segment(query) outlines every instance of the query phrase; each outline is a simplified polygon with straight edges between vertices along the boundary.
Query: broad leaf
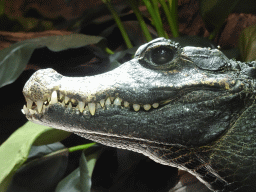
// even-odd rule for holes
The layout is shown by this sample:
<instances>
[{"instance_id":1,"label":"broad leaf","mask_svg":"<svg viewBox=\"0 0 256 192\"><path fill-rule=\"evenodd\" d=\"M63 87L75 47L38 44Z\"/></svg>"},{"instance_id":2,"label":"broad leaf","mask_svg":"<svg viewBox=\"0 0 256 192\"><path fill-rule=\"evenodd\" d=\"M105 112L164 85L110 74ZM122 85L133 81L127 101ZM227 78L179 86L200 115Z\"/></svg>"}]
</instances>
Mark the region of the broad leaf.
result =
<instances>
[{"instance_id":1,"label":"broad leaf","mask_svg":"<svg viewBox=\"0 0 256 192\"><path fill-rule=\"evenodd\" d=\"M81 192L80 187L81 189L80 184L80 170L81 169L77 168L60 182L59 183L56 188L55 191L56 192Z\"/></svg>"},{"instance_id":2,"label":"broad leaf","mask_svg":"<svg viewBox=\"0 0 256 192\"><path fill-rule=\"evenodd\" d=\"M91 179L93 171L99 152L99 146L94 146L90 148L85 150L84 151L81 156L80 161L80 178L81 188L81 192L90 192L91 190Z\"/></svg>"},{"instance_id":3,"label":"broad leaf","mask_svg":"<svg viewBox=\"0 0 256 192\"><path fill-rule=\"evenodd\" d=\"M9 187L8 188L7 192L29 192L34 191L38 192L53 191L58 183L63 177L65 173L68 166L68 161L69 153L68 149L65 149L63 145L61 150L58 149L61 144L57 143L53 143L55 144L51 144L38 147L32 147L37 149L39 153L40 150L40 154L34 154L33 158L39 155L39 158L34 159L23 165L15 174ZM43 156L43 154L50 152L49 154Z\"/></svg>"},{"instance_id":4,"label":"broad leaf","mask_svg":"<svg viewBox=\"0 0 256 192\"><path fill-rule=\"evenodd\" d=\"M110 71L120 66L124 63L132 59L133 56L138 48L138 46L131 48L126 50L117 52L109 56L110 62L110 66L106 69L109 71Z\"/></svg>"},{"instance_id":5,"label":"broad leaf","mask_svg":"<svg viewBox=\"0 0 256 192\"><path fill-rule=\"evenodd\" d=\"M46 141L51 142L59 141L63 139L64 131L58 130L59 134L56 134L56 129L35 124L31 122L27 122L24 126L21 127L17 130L1 145L0 150L0 191L2 192L6 191L7 187L10 182L13 175L21 166L27 159L32 145L33 143L37 143L37 139L39 138L40 143L47 143ZM43 142L42 134L45 137L45 142ZM67 137L70 133L66 133Z\"/></svg>"},{"instance_id":6,"label":"broad leaf","mask_svg":"<svg viewBox=\"0 0 256 192\"><path fill-rule=\"evenodd\" d=\"M242 59L242 60L247 62L250 61L256 61L256 25L254 25L249 27L248 27L243 30L239 38L239 47Z\"/></svg>"},{"instance_id":7,"label":"broad leaf","mask_svg":"<svg viewBox=\"0 0 256 192\"><path fill-rule=\"evenodd\" d=\"M33 52L37 48L46 47L52 51L60 51L72 48L77 48L88 45L100 43L99 42L104 39L102 37L82 35L83 34L70 34L72 35L56 36L44 37L26 40L13 44L11 46L0 51L0 87L4 86L13 82L18 78L25 68Z\"/></svg>"},{"instance_id":8,"label":"broad leaf","mask_svg":"<svg viewBox=\"0 0 256 192\"><path fill-rule=\"evenodd\" d=\"M100 146L95 145L91 147L86 149L85 149L81 156L79 168L78 168L60 182L57 187L55 191L56 192L90 192L91 190L91 179L93 170L99 153L101 148ZM92 144L88 144L89 147Z\"/></svg>"}]
</instances>

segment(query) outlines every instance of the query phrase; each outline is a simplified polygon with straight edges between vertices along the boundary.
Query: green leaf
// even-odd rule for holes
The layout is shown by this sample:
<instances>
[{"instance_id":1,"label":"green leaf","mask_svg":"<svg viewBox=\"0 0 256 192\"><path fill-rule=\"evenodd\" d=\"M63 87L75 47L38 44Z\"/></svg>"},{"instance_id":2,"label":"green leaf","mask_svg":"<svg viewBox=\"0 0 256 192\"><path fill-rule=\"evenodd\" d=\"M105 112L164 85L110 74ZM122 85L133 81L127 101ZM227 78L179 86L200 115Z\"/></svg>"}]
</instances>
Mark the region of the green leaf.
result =
<instances>
[{"instance_id":1,"label":"green leaf","mask_svg":"<svg viewBox=\"0 0 256 192\"><path fill-rule=\"evenodd\" d=\"M212 32L210 39L211 39L217 34L219 30L222 26L225 20L228 16L234 9L239 2L239 0L201 0L200 3L200 11L204 21L206 27L208 31Z\"/></svg>"},{"instance_id":2,"label":"green leaf","mask_svg":"<svg viewBox=\"0 0 256 192\"><path fill-rule=\"evenodd\" d=\"M126 44L127 48L131 48L133 47L128 35L120 18L117 12L113 6L110 0L102 0L103 3L105 3L112 15L112 16L114 19L119 29Z\"/></svg>"},{"instance_id":3,"label":"green leaf","mask_svg":"<svg viewBox=\"0 0 256 192\"><path fill-rule=\"evenodd\" d=\"M239 47L242 59L242 60L247 62L250 61L255 61L256 59L256 25L255 25L248 27L243 30L239 38L239 43L238 47Z\"/></svg>"},{"instance_id":4,"label":"green leaf","mask_svg":"<svg viewBox=\"0 0 256 192\"><path fill-rule=\"evenodd\" d=\"M11 46L0 51L0 87L4 86L13 82L18 78L25 68L33 52L37 48L46 47L52 51L61 51L72 48L77 48L88 45L100 43L104 38L102 37L82 35L83 34L70 34L72 35L43 37L39 38L31 39L19 42L11 45Z\"/></svg>"},{"instance_id":5,"label":"green leaf","mask_svg":"<svg viewBox=\"0 0 256 192\"><path fill-rule=\"evenodd\" d=\"M56 192L61 192L65 191L70 192L90 192L91 190L91 179L93 170L95 166L96 161L101 148L101 146L97 145L95 145L91 147L86 149L82 154L80 160L79 168L78 168L60 182L59 183L55 191ZM88 144L89 147L92 144Z\"/></svg>"},{"instance_id":6,"label":"green leaf","mask_svg":"<svg viewBox=\"0 0 256 192\"><path fill-rule=\"evenodd\" d=\"M39 125L35 124L31 122L27 122L27 123L14 132L1 146L0 149L0 191L2 192L6 191L8 185L17 169L20 168L23 163L27 160L32 144L36 142L38 137L43 144L41 135L45 135L47 141L57 141L63 138L63 131L59 130L61 137L57 136L59 135L55 133L56 130L52 128ZM51 133L54 133L54 139L51 134ZM47 136L50 138L48 140Z\"/></svg>"},{"instance_id":7,"label":"green leaf","mask_svg":"<svg viewBox=\"0 0 256 192\"><path fill-rule=\"evenodd\" d=\"M89 148L84 150L80 159L80 169L85 171L88 175L90 177L92 177L93 170L100 151L101 150L101 146L98 144L95 145ZM87 168L85 169L85 163Z\"/></svg>"},{"instance_id":8,"label":"green leaf","mask_svg":"<svg viewBox=\"0 0 256 192\"><path fill-rule=\"evenodd\" d=\"M169 0L170 10L168 7L165 1L163 0L159 0L159 2L161 5L163 9L165 14L170 28L173 35L173 37L177 37L179 36L179 32L177 18L177 0Z\"/></svg>"},{"instance_id":9,"label":"green leaf","mask_svg":"<svg viewBox=\"0 0 256 192\"><path fill-rule=\"evenodd\" d=\"M40 134L37 138L33 144L34 145L36 146L49 144L64 140L66 138L72 134L71 132L68 132L56 129L51 129L48 131L46 131ZM38 124L34 124L32 125L36 125Z\"/></svg>"},{"instance_id":10,"label":"green leaf","mask_svg":"<svg viewBox=\"0 0 256 192\"><path fill-rule=\"evenodd\" d=\"M81 169L77 168L60 182L58 184L55 190L55 192L81 192L80 187L80 170Z\"/></svg>"},{"instance_id":11,"label":"green leaf","mask_svg":"<svg viewBox=\"0 0 256 192\"><path fill-rule=\"evenodd\" d=\"M122 63L127 62L125 61L131 60L133 55L134 55L138 48L138 46L131 48L123 51L117 52L109 56L110 64L110 65L107 70L110 71L122 65ZM129 56L130 54L130 58Z\"/></svg>"},{"instance_id":12,"label":"green leaf","mask_svg":"<svg viewBox=\"0 0 256 192\"><path fill-rule=\"evenodd\" d=\"M139 1L131 0L127 1L127 2L131 7L133 11L136 16L139 23L142 31L144 35L144 36L148 42L152 40L152 37L146 24L142 14L139 9L138 7L139 5ZM132 47L127 47L130 48Z\"/></svg>"},{"instance_id":13,"label":"green leaf","mask_svg":"<svg viewBox=\"0 0 256 192\"><path fill-rule=\"evenodd\" d=\"M95 151L94 153L89 154L89 152L87 151L91 151L90 148L87 150L86 149L84 153L82 153L80 160L80 177L81 191L84 192L90 192L91 190L91 179L93 170L95 166L96 161L99 153L99 151Z\"/></svg>"},{"instance_id":14,"label":"green leaf","mask_svg":"<svg viewBox=\"0 0 256 192\"><path fill-rule=\"evenodd\" d=\"M8 192L12 192L27 191L27 192L32 191L40 192L53 191L58 183L63 177L65 173L68 166L68 161L69 153L67 148L66 148L53 152L54 148L54 144L58 145L58 143L51 144L43 146L42 153L50 151L52 146L53 148L52 152L48 154L32 160L26 163L20 168L18 170L13 177L11 184L8 188ZM36 148L42 148L41 147Z\"/></svg>"}]
</instances>

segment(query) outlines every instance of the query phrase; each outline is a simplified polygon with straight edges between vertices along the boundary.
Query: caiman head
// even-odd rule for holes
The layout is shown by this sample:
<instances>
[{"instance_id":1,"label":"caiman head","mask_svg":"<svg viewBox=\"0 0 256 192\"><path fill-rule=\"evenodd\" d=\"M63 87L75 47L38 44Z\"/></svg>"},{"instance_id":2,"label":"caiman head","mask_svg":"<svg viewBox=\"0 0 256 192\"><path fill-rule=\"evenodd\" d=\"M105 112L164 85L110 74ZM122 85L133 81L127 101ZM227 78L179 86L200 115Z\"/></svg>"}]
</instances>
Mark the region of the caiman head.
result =
<instances>
[{"instance_id":1,"label":"caiman head","mask_svg":"<svg viewBox=\"0 0 256 192\"><path fill-rule=\"evenodd\" d=\"M76 77L69 77L63 76L52 69L46 69L38 70L28 81L23 90L24 95L27 102L22 111L30 121L37 123L72 132L89 139L107 145L139 152L162 164L176 167L188 171L195 176L212 190L225 191L252 191L256 188L255 131L256 121L254 95L256 71L254 67L255 63L243 63L230 60L220 51L216 49L193 47L187 47L181 48L178 43L163 38L159 38L139 47L134 58L111 71L94 76Z\"/></svg>"}]
</instances>

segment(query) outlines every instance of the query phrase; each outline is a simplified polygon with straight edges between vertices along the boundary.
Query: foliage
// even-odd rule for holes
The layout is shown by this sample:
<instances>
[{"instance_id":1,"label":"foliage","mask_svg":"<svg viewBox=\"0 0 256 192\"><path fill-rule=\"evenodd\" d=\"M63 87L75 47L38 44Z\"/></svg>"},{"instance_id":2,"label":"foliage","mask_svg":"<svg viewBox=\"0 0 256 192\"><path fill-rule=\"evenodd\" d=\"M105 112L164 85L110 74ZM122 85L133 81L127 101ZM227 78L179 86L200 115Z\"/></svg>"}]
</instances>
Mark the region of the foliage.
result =
<instances>
[{"instance_id":1,"label":"foliage","mask_svg":"<svg viewBox=\"0 0 256 192\"><path fill-rule=\"evenodd\" d=\"M37 145L41 146L45 146L62 140L70 135L70 133L35 124L28 122L12 134L0 147L0 191L8 191L8 185L12 182L12 187L15 186L15 179L11 180L16 173L22 175L24 170L39 169L44 165L44 159L53 164L59 162L59 166L55 166L56 170L62 170L63 176L67 166L66 162L70 153L74 151L87 149L81 154L79 167L63 179L62 177L57 177L54 184L58 183L56 190L61 192L65 189L69 191L90 191L92 174L99 152L99 147L92 144L72 147L68 149L64 147L55 151L49 151L39 157L37 156L30 157L31 149ZM79 48L91 45L112 53L114 53L105 46L100 46L104 38L99 36L94 36L74 34L73 35L63 36L45 37L27 40L16 43L7 48L0 51L0 87L13 83L20 75L24 70L31 57L35 51L46 46L52 52L58 52L75 50ZM136 16L147 41L150 41L153 37L149 30L145 21L145 17L138 8L141 5L145 5L150 15L151 24L156 30L157 36L168 38L169 36L178 37L175 41L181 41L185 39L179 36L177 13L177 0L168 0L167 2L162 0L144 0L142 1L129 1L129 5ZM213 39L218 33L229 14L235 10L239 12L239 7L245 11L245 5L241 6L241 0L228 0L224 1L218 0L200 0L200 10L207 29L211 32L210 39ZM0 2L0 21L3 27L7 25L2 22L10 23L9 31L38 31L39 28L43 30L50 29L55 29L54 22L57 18L51 20L41 15L41 20L49 24L43 25L39 18L14 18L4 13L4 1ZM241 35L239 45L242 55L243 61L250 61L255 60L254 47L256 34L255 31L255 25L245 30ZM111 13L116 23L120 30L127 48L132 48L133 44L122 22L122 18L119 14L110 0L102 0ZM113 54L108 57L111 63L110 67L104 70L110 70L120 65L120 59L123 59L127 54L132 55L137 47ZM68 28L73 30L80 26L87 18L79 18L72 22L68 22ZM192 38L193 44L199 42L198 46L203 46L214 47L211 42L206 44L206 39ZM168 34L163 27L163 15L165 16L171 30L172 34ZM250 2L254 1L246 0L247 4L251 7ZM101 55L101 52L92 51L97 55ZM80 182L81 177L85 182ZM72 3L70 0L65 3ZM188 39L184 45L188 43ZM48 177L44 175L44 178Z\"/></svg>"}]
</instances>

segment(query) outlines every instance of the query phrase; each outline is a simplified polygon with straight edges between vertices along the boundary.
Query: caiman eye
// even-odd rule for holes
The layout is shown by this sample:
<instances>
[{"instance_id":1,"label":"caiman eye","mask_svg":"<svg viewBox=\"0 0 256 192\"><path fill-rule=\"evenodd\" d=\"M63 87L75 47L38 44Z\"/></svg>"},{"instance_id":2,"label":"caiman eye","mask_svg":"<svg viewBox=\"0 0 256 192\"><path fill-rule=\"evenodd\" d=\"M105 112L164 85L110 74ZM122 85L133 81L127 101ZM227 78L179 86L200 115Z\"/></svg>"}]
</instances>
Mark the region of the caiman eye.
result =
<instances>
[{"instance_id":1,"label":"caiman eye","mask_svg":"<svg viewBox=\"0 0 256 192\"><path fill-rule=\"evenodd\" d=\"M181 51L180 46L176 43L169 41L162 41L164 42L159 42L153 43L149 45L146 47L144 46L140 48L137 52L136 56L141 64L145 67L153 69L166 70L170 70L168 69L174 68L177 63L177 59L179 59L180 51Z\"/></svg>"},{"instance_id":2,"label":"caiman eye","mask_svg":"<svg viewBox=\"0 0 256 192\"><path fill-rule=\"evenodd\" d=\"M172 61L174 57L174 51L169 48L163 46L159 46L161 47L154 48L151 53L151 61L154 63L158 65L162 65L168 63Z\"/></svg>"}]
</instances>

